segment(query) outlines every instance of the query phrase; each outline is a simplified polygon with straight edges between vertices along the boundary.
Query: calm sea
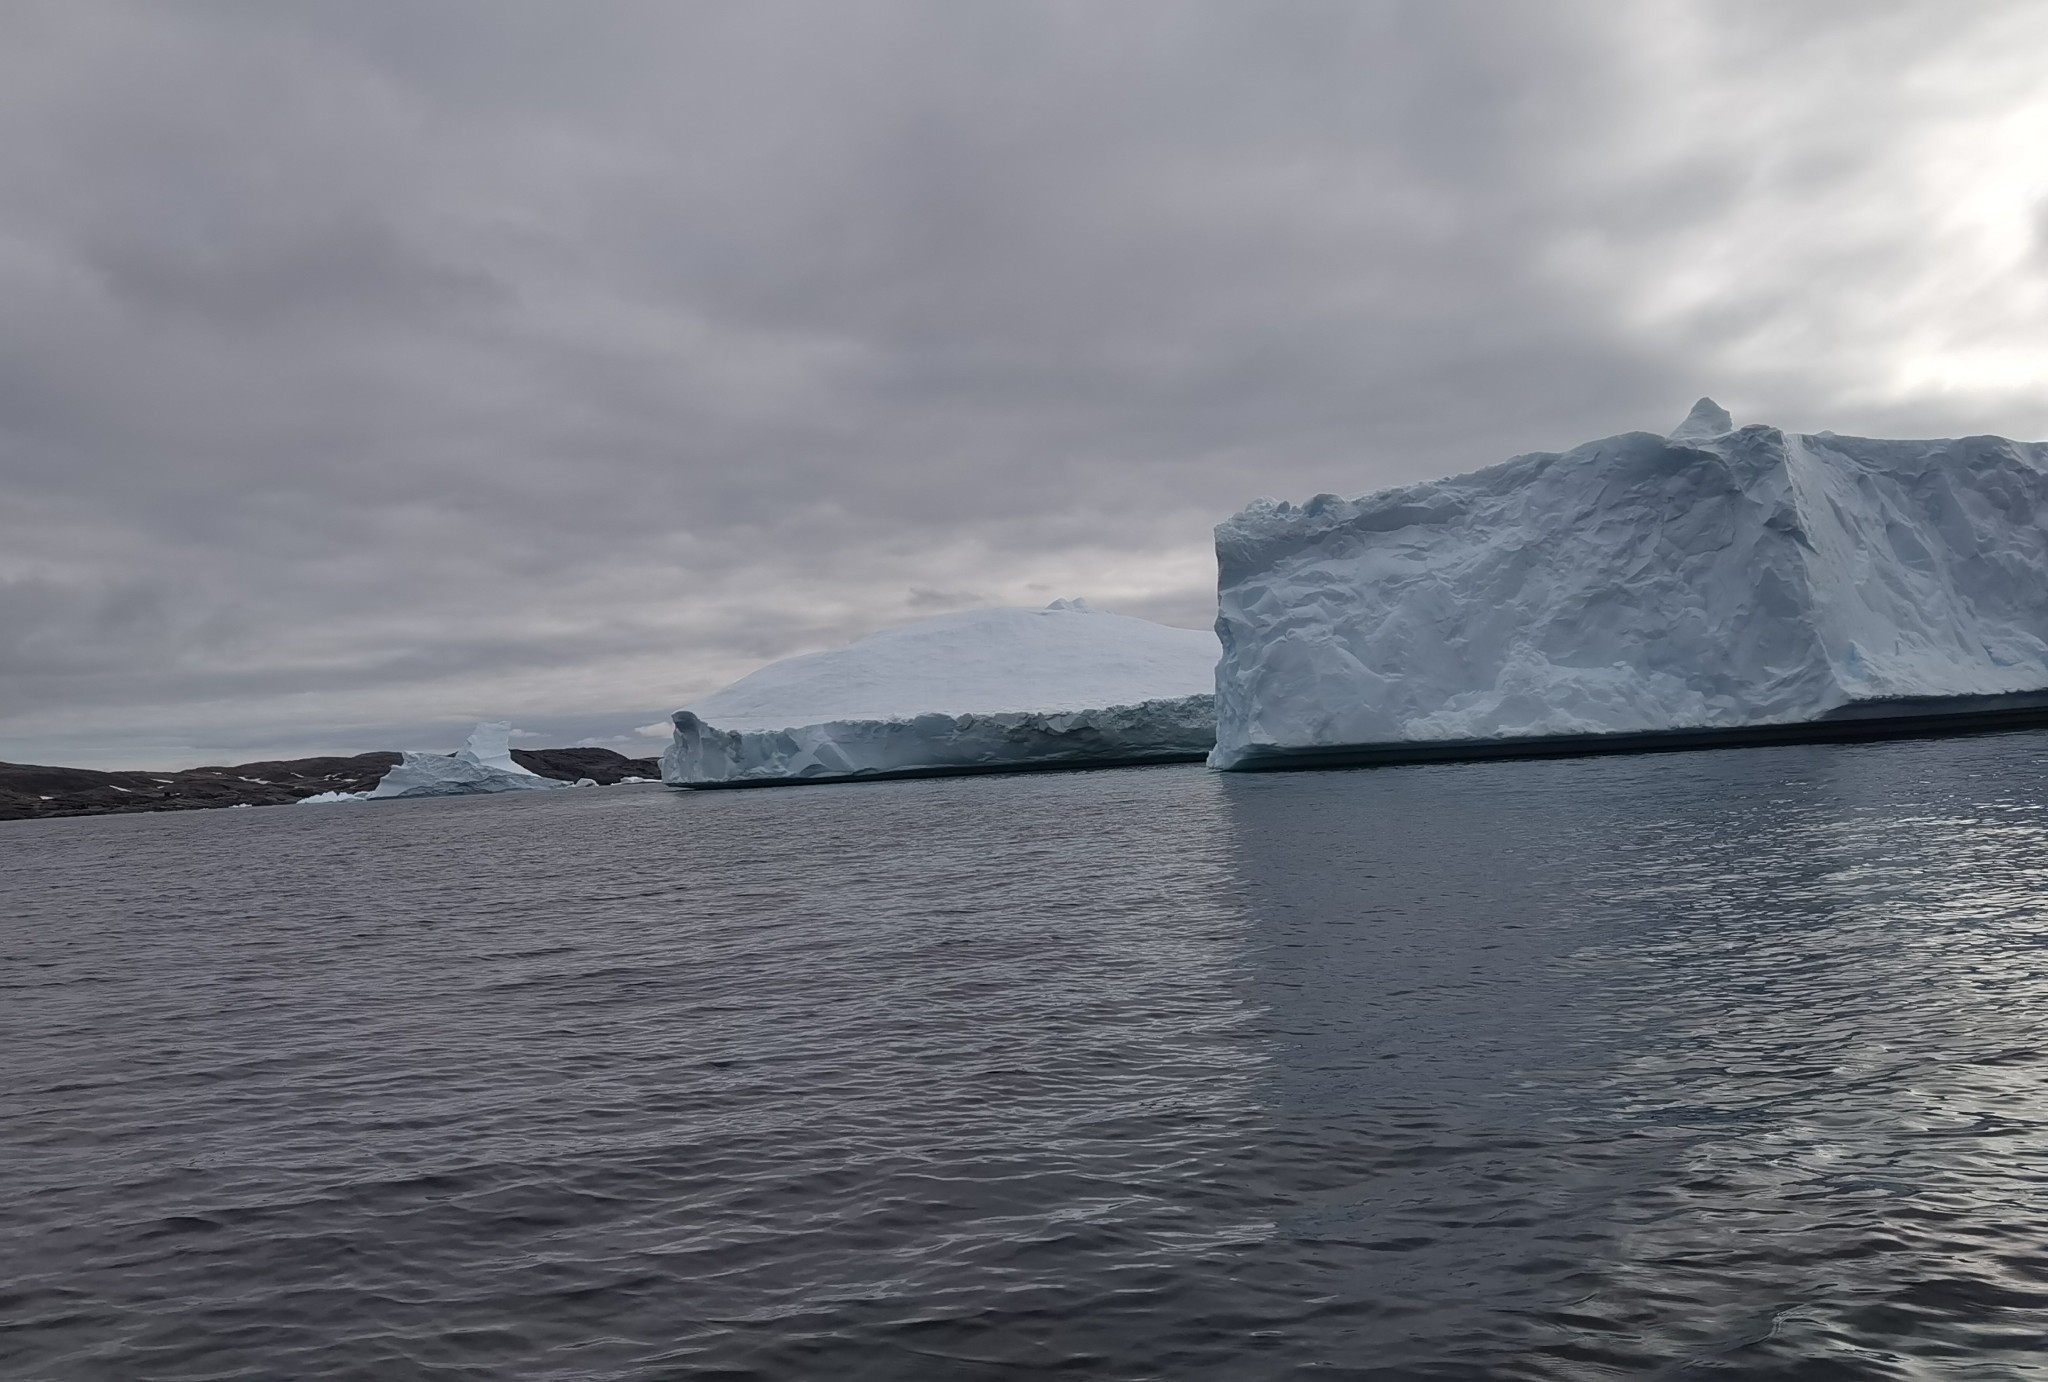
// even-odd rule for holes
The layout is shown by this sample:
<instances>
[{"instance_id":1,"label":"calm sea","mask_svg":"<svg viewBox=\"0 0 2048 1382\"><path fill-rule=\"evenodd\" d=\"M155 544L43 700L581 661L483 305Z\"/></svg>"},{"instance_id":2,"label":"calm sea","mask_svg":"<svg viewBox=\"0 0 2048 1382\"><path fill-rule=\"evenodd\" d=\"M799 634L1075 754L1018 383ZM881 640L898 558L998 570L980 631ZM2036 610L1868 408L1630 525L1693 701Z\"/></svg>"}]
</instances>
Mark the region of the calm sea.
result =
<instances>
[{"instance_id":1,"label":"calm sea","mask_svg":"<svg viewBox=\"0 0 2048 1382\"><path fill-rule=\"evenodd\" d=\"M57 1379L806 1378L2010 1378L2048 1375L2048 735L1236 777L1186 767L701 794L632 787L532 796L9 823L0 834L0 1377Z\"/></svg>"}]
</instances>

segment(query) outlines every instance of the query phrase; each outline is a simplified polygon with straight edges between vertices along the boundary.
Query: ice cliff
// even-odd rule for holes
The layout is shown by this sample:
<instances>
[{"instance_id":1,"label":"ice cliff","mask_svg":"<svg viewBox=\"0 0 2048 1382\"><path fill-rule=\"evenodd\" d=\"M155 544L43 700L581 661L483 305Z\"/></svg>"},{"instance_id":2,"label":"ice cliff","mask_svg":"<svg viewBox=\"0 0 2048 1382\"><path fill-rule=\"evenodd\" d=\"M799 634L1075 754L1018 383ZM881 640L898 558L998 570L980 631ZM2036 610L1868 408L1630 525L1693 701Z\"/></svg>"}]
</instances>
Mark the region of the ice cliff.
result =
<instances>
[{"instance_id":1,"label":"ice cliff","mask_svg":"<svg viewBox=\"0 0 2048 1382\"><path fill-rule=\"evenodd\" d=\"M2048 447L1987 436L1935 441L1888 441L1735 426L1726 412L1705 398L1669 437L1629 432L1560 453L1529 454L1465 476L1347 499L1322 494L1300 507L1261 499L1220 526L1216 767L1391 758L1442 745L1502 746L1563 736L1732 735L1751 729L2034 707L2048 688Z\"/></svg>"},{"instance_id":2,"label":"ice cliff","mask_svg":"<svg viewBox=\"0 0 2048 1382\"><path fill-rule=\"evenodd\" d=\"M463 748L452 755L407 751L371 791L354 793L328 792L305 798L299 804L314 804L413 797L462 795L569 787L571 783L535 774L515 763L509 752L510 723L486 722L477 724Z\"/></svg>"},{"instance_id":3,"label":"ice cliff","mask_svg":"<svg viewBox=\"0 0 2048 1382\"><path fill-rule=\"evenodd\" d=\"M672 784L705 787L1201 758L1215 740L1211 700L1218 643L1213 634L1090 610L1082 601L1062 601L1045 609L995 608L941 616L873 635L842 648L776 662L673 715L674 737L663 759L663 778Z\"/></svg>"}]
</instances>

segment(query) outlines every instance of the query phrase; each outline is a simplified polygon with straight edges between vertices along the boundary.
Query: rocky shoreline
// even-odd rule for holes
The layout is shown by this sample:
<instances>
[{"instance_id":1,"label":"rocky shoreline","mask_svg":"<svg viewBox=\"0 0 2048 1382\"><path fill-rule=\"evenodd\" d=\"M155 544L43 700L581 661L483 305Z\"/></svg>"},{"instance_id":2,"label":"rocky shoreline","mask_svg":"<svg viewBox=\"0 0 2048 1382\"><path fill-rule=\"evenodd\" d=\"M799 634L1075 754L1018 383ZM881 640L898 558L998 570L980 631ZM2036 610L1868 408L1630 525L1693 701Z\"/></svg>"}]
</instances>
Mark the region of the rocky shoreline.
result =
<instances>
[{"instance_id":1,"label":"rocky shoreline","mask_svg":"<svg viewBox=\"0 0 2048 1382\"><path fill-rule=\"evenodd\" d=\"M172 772L106 771L0 762L0 821L48 817L290 804L323 791L368 791L401 757L397 752L374 752L347 757L320 757L194 768ZM513 760L538 775L570 781L586 778L610 786L629 777L659 778L657 759L634 759L600 747L512 751Z\"/></svg>"}]
</instances>

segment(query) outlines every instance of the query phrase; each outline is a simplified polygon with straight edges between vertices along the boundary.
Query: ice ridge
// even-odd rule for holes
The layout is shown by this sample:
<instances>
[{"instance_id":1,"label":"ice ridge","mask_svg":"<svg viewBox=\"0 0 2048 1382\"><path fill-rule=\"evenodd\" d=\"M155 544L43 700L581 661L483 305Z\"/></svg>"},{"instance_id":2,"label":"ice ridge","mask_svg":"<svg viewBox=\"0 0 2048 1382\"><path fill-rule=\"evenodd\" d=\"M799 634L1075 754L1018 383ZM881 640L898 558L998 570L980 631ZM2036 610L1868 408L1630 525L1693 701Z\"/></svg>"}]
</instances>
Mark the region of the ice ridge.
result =
<instances>
[{"instance_id":1,"label":"ice ridge","mask_svg":"<svg viewBox=\"0 0 2048 1382\"><path fill-rule=\"evenodd\" d=\"M1669 435L1668 439L1675 442L1701 441L1725 435L1735 429L1731 414L1709 397L1702 397L1694 405L1684 420Z\"/></svg>"}]
</instances>

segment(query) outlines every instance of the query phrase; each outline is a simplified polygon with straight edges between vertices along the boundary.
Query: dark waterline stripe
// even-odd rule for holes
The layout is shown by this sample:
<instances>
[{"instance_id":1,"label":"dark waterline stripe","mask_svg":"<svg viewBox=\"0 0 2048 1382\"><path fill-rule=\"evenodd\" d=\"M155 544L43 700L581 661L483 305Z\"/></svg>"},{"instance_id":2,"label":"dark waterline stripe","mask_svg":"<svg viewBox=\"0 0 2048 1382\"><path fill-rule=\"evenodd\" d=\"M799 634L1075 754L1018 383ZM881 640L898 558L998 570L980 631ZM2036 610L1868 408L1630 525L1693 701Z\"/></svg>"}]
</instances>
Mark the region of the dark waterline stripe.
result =
<instances>
[{"instance_id":1,"label":"dark waterline stripe","mask_svg":"<svg viewBox=\"0 0 2048 1382\"><path fill-rule=\"evenodd\" d=\"M1928 738L2015 731L2048 726L2048 690L2010 695L1870 701L1837 710L1818 720L1788 724L1570 735L1520 736L1436 743L1411 742L1299 747L1253 746L1225 771L1254 772L1385 766L1434 762L1537 758L1564 758L1798 744Z\"/></svg>"}]
</instances>

